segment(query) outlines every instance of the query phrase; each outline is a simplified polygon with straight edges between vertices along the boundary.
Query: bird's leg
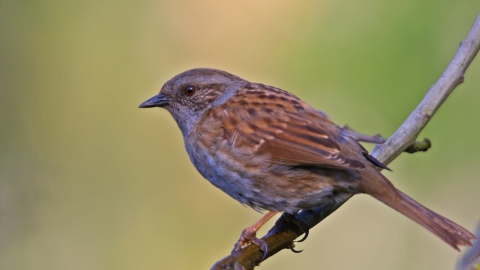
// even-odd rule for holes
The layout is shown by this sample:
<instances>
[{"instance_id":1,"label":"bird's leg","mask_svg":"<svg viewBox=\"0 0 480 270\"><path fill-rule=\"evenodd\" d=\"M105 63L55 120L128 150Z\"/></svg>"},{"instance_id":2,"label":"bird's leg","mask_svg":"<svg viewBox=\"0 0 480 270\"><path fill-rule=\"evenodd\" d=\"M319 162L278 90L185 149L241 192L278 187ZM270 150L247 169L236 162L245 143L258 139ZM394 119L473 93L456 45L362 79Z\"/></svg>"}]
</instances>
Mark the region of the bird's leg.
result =
<instances>
[{"instance_id":1,"label":"bird's leg","mask_svg":"<svg viewBox=\"0 0 480 270\"><path fill-rule=\"evenodd\" d=\"M251 243L252 243L260 247L264 252L264 258L267 252L267 247L266 242L256 237L256 232L269 220L278 212L276 211L270 211L266 214L259 220L251 226L243 230L241 235L239 239L235 245L232 253L240 250L244 247Z\"/></svg>"}]
</instances>

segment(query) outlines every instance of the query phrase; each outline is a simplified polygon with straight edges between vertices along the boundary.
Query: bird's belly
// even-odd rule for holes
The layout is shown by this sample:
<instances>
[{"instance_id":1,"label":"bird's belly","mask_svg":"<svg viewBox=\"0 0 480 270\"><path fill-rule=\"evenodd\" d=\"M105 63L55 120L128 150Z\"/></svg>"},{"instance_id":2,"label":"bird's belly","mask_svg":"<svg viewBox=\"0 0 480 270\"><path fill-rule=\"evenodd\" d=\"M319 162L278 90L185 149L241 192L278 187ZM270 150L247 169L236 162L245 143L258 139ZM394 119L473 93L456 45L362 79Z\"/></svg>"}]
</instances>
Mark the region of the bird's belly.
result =
<instances>
[{"instance_id":1,"label":"bird's belly","mask_svg":"<svg viewBox=\"0 0 480 270\"><path fill-rule=\"evenodd\" d=\"M355 172L337 171L325 169L319 170L314 170L306 168L294 168L290 166L274 165L265 165L264 157L252 156L247 158L241 154L237 155L220 151L206 151L203 147L187 146L187 150L192 162L201 175L217 187L241 203L256 209L264 209L294 213L302 209L308 209L327 204L339 197L353 192L348 191L354 187L357 181L345 181L341 179L355 179Z\"/></svg>"}]
</instances>

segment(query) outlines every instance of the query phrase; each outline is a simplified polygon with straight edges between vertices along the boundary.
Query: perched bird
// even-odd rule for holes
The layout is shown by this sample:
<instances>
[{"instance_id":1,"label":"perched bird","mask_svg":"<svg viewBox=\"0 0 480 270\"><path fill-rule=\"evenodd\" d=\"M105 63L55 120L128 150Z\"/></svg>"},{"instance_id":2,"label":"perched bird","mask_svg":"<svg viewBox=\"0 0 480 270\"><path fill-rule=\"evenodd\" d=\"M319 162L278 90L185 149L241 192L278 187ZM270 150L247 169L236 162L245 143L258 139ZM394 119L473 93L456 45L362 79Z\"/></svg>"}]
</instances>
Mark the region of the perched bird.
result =
<instances>
[{"instance_id":1,"label":"perched bird","mask_svg":"<svg viewBox=\"0 0 480 270\"><path fill-rule=\"evenodd\" d=\"M201 175L217 187L241 203L258 210L270 210L261 220L245 230L237 246L241 246L246 239L258 244L255 233L264 223L279 211L294 215L299 211L325 205L344 196L360 193L368 194L415 221L457 250L459 246L470 245L475 236L459 225L425 207L395 188L391 182L379 172L378 167L385 167L367 152L347 130L330 121L325 114L309 105L292 94L281 89L257 83L252 83L222 70L199 68L181 73L165 83L159 94L141 104L139 108L161 107L170 112L182 132L186 149L192 162Z\"/></svg>"}]
</instances>

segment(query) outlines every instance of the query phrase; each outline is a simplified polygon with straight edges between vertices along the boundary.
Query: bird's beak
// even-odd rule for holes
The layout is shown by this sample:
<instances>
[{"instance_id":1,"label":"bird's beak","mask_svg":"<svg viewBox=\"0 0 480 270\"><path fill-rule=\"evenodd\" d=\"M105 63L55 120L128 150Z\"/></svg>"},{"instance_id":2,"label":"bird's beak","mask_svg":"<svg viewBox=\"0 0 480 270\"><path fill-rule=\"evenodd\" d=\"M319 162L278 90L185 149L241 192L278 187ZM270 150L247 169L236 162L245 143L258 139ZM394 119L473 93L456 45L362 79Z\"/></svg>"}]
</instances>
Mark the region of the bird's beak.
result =
<instances>
[{"instance_id":1,"label":"bird's beak","mask_svg":"<svg viewBox=\"0 0 480 270\"><path fill-rule=\"evenodd\" d=\"M141 104L140 103L139 108L144 108L159 107L163 107L169 104L170 100L169 98L165 97L165 95L161 94L159 94L147 100Z\"/></svg>"}]
</instances>

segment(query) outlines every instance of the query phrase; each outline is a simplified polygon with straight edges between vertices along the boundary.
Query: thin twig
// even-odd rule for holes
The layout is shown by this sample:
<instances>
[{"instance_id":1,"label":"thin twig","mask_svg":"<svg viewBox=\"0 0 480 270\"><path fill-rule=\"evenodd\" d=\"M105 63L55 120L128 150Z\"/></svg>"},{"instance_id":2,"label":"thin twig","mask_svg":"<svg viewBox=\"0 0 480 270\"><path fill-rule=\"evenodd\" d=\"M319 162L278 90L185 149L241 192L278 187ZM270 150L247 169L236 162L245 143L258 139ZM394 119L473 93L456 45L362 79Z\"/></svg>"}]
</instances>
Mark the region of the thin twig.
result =
<instances>
[{"instance_id":1,"label":"thin twig","mask_svg":"<svg viewBox=\"0 0 480 270\"><path fill-rule=\"evenodd\" d=\"M371 154L381 161L388 164L393 160L404 150L413 143L422 129L423 129L434 114L455 88L464 81L464 75L466 70L476 55L480 48L480 15L479 15L466 39L462 41L454 57L440 78L430 89L422 101L395 133L383 144L376 145Z\"/></svg>"},{"instance_id":2,"label":"thin twig","mask_svg":"<svg viewBox=\"0 0 480 270\"><path fill-rule=\"evenodd\" d=\"M459 49L441 77L430 89L422 101L395 133L383 144L376 146L371 154L383 163L387 165L408 147L414 143L418 135L441 105L458 85L464 81L464 73L480 49L480 13L467 37L467 38L460 43ZM293 241L303 233L297 226L290 222L277 222L267 235L262 238L267 243L268 249L267 257L271 256L283 249L291 247ZM259 264L263 253L257 245L250 245L240 251L230 255L219 261L211 269L252 269ZM348 197L341 201L333 202L329 205L320 209L314 210L301 211L296 217L303 221L311 228L313 227L337 209L351 197Z\"/></svg>"}]
</instances>

